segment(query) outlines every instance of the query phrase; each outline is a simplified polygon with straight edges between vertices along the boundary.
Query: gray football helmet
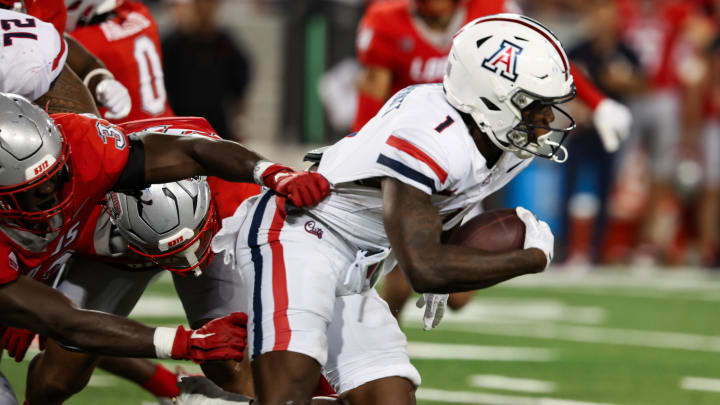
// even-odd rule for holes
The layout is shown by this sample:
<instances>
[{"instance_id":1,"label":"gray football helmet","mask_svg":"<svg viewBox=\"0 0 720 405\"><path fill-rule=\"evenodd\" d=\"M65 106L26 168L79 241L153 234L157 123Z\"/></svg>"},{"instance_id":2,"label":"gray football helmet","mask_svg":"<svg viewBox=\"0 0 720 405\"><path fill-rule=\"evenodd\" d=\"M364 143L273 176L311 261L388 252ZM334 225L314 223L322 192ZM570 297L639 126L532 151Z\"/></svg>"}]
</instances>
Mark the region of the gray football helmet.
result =
<instances>
[{"instance_id":1,"label":"gray football helmet","mask_svg":"<svg viewBox=\"0 0 720 405\"><path fill-rule=\"evenodd\" d=\"M218 228L218 223L208 184L204 177L197 177L176 182L152 185L135 195L115 192L107 193L107 208L112 221L129 244L130 249L170 271L183 273L193 270L199 275L199 267L211 257L210 243Z\"/></svg>"},{"instance_id":2,"label":"gray football helmet","mask_svg":"<svg viewBox=\"0 0 720 405\"><path fill-rule=\"evenodd\" d=\"M42 234L59 229L72 217L73 183L70 179L70 170L68 162L70 157L70 148L51 118L42 110L21 96L7 93L0 93L0 219L3 225L38 234Z\"/></svg>"}]
</instances>

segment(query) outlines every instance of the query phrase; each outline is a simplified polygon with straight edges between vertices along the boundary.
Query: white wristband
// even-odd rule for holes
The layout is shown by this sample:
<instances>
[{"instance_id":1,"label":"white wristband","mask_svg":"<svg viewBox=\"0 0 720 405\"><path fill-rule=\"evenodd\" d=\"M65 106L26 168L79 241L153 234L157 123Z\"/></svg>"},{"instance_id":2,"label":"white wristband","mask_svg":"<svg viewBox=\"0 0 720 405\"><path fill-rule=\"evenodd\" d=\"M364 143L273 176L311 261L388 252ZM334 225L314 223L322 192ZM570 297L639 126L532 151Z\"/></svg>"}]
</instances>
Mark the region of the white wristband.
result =
<instances>
[{"instance_id":1,"label":"white wristband","mask_svg":"<svg viewBox=\"0 0 720 405\"><path fill-rule=\"evenodd\" d=\"M263 160L259 160L256 164L253 171L253 176L255 183L264 186L262 175L269 167L275 164L275 163L269 161Z\"/></svg>"},{"instance_id":2,"label":"white wristband","mask_svg":"<svg viewBox=\"0 0 720 405\"><path fill-rule=\"evenodd\" d=\"M172 350L177 330L173 328L161 327L157 327L154 334L153 341L155 348L157 358L160 359L171 358Z\"/></svg>"},{"instance_id":3,"label":"white wristband","mask_svg":"<svg viewBox=\"0 0 720 405\"><path fill-rule=\"evenodd\" d=\"M104 68L96 68L91 71L85 76L83 80L83 84L87 87L89 86L89 83L93 77L99 75L103 74L108 76L112 79L114 79L114 75L108 70Z\"/></svg>"}]
</instances>

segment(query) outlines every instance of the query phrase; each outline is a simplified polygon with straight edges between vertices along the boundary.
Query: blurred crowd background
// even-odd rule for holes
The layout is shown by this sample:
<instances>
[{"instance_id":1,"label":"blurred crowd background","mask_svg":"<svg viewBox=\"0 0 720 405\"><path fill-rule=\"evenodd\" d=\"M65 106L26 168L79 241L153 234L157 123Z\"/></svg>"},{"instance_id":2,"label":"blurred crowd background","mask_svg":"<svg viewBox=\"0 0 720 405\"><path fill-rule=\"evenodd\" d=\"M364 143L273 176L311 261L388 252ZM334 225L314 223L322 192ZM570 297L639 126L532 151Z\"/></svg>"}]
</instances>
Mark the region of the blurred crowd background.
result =
<instances>
[{"instance_id":1,"label":"blurred crowd background","mask_svg":"<svg viewBox=\"0 0 720 405\"><path fill-rule=\"evenodd\" d=\"M557 267L586 270L598 265L719 267L720 194L720 0L518 0L511 3L549 27L560 37L571 60L607 95L631 108L634 121L631 134L617 153L606 153L595 132L590 108L574 100L568 107L579 126L567 142L571 157L562 165L539 159L500 193L486 202L485 209L523 205L551 224L556 237ZM357 110L357 85L363 66L356 60L357 27L371 0L147 0L160 26L166 87L172 109L179 115L205 116L222 136L246 142L271 157L282 156L286 162L298 164L303 151L314 146L332 143L349 133Z\"/></svg>"}]
</instances>

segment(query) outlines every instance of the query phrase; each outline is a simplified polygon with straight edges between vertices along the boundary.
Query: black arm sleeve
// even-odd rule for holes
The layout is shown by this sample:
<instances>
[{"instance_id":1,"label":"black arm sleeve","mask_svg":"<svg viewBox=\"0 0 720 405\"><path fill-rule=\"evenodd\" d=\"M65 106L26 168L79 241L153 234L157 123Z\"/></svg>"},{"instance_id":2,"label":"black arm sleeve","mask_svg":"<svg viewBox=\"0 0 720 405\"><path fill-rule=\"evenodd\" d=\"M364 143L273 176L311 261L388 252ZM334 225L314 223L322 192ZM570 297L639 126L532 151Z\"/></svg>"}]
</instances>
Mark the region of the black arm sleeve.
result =
<instances>
[{"instance_id":1,"label":"black arm sleeve","mask_svg":"<svg viewBox=\"0 0 720 405\"><path fill-rule=\"evenodd\" d=\"M145 156L144 145L140 139L134 134L128 135L129 150L129 154L127 163L117 182L113 188L113 191L124 192L143 189L149 186L145 179Z\"/></svg>"}]
</instances>

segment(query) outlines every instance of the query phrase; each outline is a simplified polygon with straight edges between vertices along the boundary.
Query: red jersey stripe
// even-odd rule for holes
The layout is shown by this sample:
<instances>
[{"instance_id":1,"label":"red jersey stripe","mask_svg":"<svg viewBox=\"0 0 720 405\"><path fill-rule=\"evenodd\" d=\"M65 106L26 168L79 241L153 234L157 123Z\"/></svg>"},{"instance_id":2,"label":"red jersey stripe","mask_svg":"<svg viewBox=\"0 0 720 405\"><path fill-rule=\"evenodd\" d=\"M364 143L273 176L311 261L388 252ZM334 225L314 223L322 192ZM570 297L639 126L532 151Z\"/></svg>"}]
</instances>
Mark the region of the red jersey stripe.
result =
<instances>
[{"instance_id":1,"label":"red jersey stripe","mask_svg":"<svg viewBox=\"0 0 720 405\"><path fill-rule=\"evenodd\" d=\"M268 242L270 246L272 255L272 286L274 305L274 313L273 320L275 332L275 342L273 347L273 351L278 351L287 350L291 336L291 331L287 317L288 303L288 298L286 272L284 261L284 250L279 238L283 226L285 221L285 205L286 199L282 197L275 197L277 207L268 234Z\"/></svg>"},{"instance_id":2,"label":"red jersey stripe","mask_svg":"<svg viewBox=\"0 0 720 405\"><path fill-rule=\"evenodd\" d=\"M56 69L63 55L65 54L66 50L66 43L65 39L61 36L60 39L61 43L61 47L59 52L56 56L53 61L52 67L52 71Z\"/></svg>"},{"instance_id":3,"label":"red jersey stripe","mask_svg":"<svg viewBox=\"0 0 720 405\"><path fill-rule=\"evenodd\" d=\"M411 143L405 140L392 135L391 135L386 142L389 145L410 155L426 164L438 177L441 183L445 183L447 176L447 172L428 155L423 151Z\"/></svg>"}]
</instances>

